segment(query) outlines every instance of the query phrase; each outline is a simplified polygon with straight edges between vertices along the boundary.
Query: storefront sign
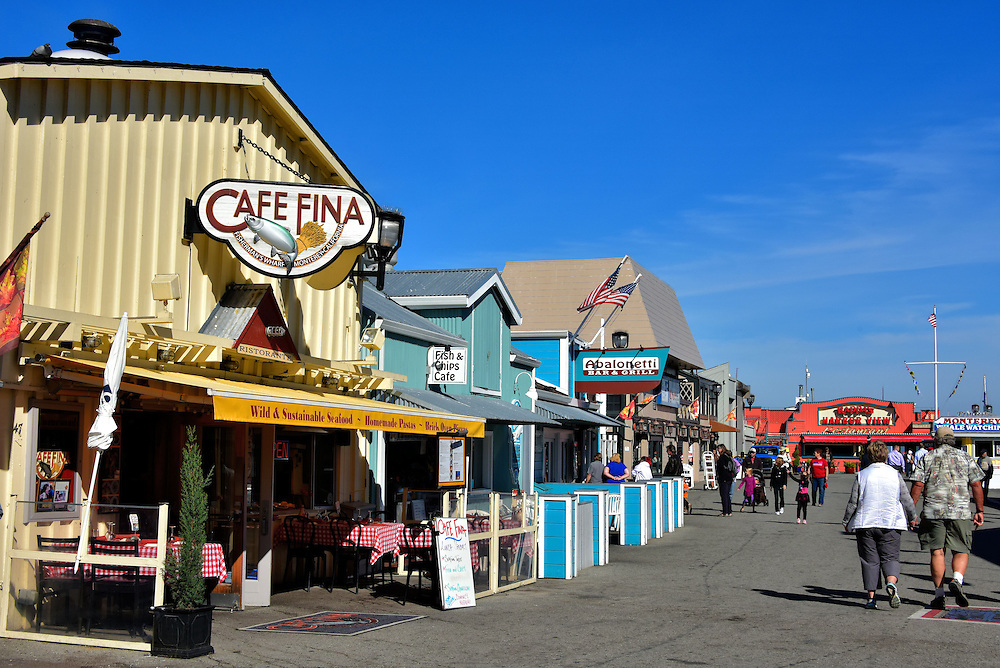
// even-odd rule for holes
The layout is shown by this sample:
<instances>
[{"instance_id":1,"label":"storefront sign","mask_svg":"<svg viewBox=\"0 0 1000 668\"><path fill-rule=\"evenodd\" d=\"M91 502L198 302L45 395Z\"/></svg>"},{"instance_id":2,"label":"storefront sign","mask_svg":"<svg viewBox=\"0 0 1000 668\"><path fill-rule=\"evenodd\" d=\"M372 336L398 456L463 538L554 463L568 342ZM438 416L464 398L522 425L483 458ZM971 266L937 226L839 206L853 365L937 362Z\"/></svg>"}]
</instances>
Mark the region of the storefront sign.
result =
<instances>
[{"instance_id":1,"label":"storefront sign","mask_svg":"<svg viewBox=\"0 0 1000 668\"><path fill-rule=\"evenodd\" d=\"M666 365L669 347L642 349L616 349L596 351L582 351L577 358L575 368L574 392L590 392L612 394L622 394L653 391L659 388Z\"/></svg>"},{"instance_id":2,"label":"storefront sign","mask_svg":"<svg viewBox=\"0 0 1000 668\"><path fill-rule=\"evenodd\" d=\"M274 443L274 461L289 461L290 446L290 442L286 440L276 440Z\"/></svg>"},{"instance_id":3,"label":"storefront sign","mask_svg":"<svg viewBox=\"0 0 1000 668\"><path fill-rule=\"evenodd\" d=\"M337 259L344 250L365 244L373 234L376 218L374 206L362 191L347 187L236 180L220 180L206 187L198 197L197 208L200 222L210 236L227 244L238 259L253 270L272 277L291 278L309 275L319 271Z\"/></svg>"},{"instance_id":4,"label":"storefront sign","mask_svg":"<svg viewBox=\"0 0 1000 668\"><path fill-rule=\"evenodd\" d=\"M659 393L656 399L656 404L679 408L680 406L680 382L678 378L666 377L662 379Z\"/></svg>"},{"instance_id":5,"label":"storefront sign","mask_svg":"<svg viewBox=\"0 0 1000 668\"><path fill-rule=\"evenodd\" d=\"M333 404L312 404L271 401L265 397L253 398L221 396L215 395L213 399L215 420L251 423L306 426L334 429L374 430L432 435L451 430L467 430L467 436L483 438L485 430L485 421L475 421L451 417L444 414L399 411L395 413L388 404L386 410L350 407Z\"/></svg>"},{"instance_id":6,"label":"storefront sign","mask_svg":"<svg viewBox=\"0 0 1000 668\"><path fill-rule=\"evenodd\" d=\"M889 427L895 425L896 415L894 411L884 407L862 404L846 404L818 410L818 421L820 426L850 426L854 427L867 426Z\"/></svg>"},{"instance_id":7,"label":"storefront sign","mask_svg":"<svg viewBox=\"0 0 1000 668\"><path fill-rule=\"evenodd\" d=\"M428 384L465 384L467 380L467 347L441 346L433 346L428 349Z\"/></svg>"},{"instance_id":8,"label":"storefront sign","mask_svg":"<svg viewBox=\"0 0 1000 668\"><path fill-rule=\"evenodd\" d=\"M1000 432L1000 417L943 417L934 423L935 427L948 426L952 428L956 433L961 432Z\"/></svg>"},{"instance_id":9,"label":"storefront sign","mask_svg":"<svg viewBox=\"0 0 1000 668\"><path fill-rule=\"evenodd\" d=\"M439 518L435 518L435 541L439 588L442 608L446 610L465 607L474 607L476 602L469 537L468 521L464 518Z\"/></svg>"},{"instance_id":10,"label":"storefront sign","mask_svg":"<svg viewBox=\"0 0 1000 668\"><path fill-rule=\"evenodd\" d=\"M465 439L461 437L443 436L438 438L438 487L457 487L464 486L466 478L465 461Z\"/></svg>"}]
</instances>

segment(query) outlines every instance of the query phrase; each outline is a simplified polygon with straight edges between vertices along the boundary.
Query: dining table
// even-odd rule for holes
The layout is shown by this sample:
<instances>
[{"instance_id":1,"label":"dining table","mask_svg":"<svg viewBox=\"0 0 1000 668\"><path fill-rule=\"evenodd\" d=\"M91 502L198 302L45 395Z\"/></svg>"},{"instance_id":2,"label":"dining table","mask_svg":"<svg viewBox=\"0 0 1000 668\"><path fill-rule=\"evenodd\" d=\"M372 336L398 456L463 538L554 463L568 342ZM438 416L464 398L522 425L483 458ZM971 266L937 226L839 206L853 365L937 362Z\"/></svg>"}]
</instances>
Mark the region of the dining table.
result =
<instances>
[{"instance_id":1,"label":"dining table","mask_svg":"<svg viewBox=\"0 0 1000 668\"><path fill-rule=\"evenodd\" d=\"M224 580L228 574L223 546L218 543L206 543L202 547L202 575L206 578L214 578L220 581ZM138 545L138 557L145 558L156 558L156 539L141 539ZM64 566L47 566L47 575L67 577L73 573L73 564L69 563ZM135 542L134 538L123 539L117 538L111 541L110 545L111 549L116 549L115 543L120 544L122 553L130 551ZM151 566L140 566L138 576L145 578L156 576L156 568ZM182 542L179 538L168 542L167 546L175 555L179 556ZM92 568L96 570L97 575L108 574L103 572L100 565L84 564L84 572L89 574Z\"/></svg>"},{"instance_id":2,"label":"dining table","mask_svg":"<svg viewBox=\"0 0 1000 668\"><path fill-rule=\"evenodd\" d=\"M313 540L313 545L335 547L356 545L371 550L370 564L374 565L386 554L397 554L400 539L404 524L385 522L354 523L350 532L335 536L333 527L330 522L317 521L315 525Z\"/></svg>"}]
</instances>

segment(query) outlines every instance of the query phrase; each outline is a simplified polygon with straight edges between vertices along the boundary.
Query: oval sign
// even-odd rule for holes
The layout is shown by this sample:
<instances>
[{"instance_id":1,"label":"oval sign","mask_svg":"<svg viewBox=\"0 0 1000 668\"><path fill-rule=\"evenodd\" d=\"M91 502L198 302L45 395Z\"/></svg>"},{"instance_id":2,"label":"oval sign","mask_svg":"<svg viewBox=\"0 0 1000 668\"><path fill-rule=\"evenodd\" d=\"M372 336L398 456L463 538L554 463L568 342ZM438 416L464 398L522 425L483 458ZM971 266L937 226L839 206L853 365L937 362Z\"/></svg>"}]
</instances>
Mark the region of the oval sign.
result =
<instances>
[{"instance_id":1,"label":"oval sign","mask_svg":"<svg viewBox=\"0 0 1000 668\"><path fill-rule=\"evenodd\" d=\"M207 186L198 197L197 206L200 223L210 236L227 244L239 260L256 271L276 278L293 278L318 272L337 259L344 250L365 244L373 234L376 218L374 205L364 193L350 187L237 180L219 180Z\"/></svg>"}]
</instances>

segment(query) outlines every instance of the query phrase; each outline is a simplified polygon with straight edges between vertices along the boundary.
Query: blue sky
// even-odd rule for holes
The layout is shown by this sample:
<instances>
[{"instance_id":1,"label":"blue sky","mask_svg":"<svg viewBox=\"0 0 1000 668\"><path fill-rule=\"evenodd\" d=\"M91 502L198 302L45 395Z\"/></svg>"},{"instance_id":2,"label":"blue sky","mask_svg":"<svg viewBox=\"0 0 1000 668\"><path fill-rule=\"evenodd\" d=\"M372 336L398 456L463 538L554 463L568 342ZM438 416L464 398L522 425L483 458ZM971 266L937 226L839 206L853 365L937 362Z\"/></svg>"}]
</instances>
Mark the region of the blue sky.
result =
<instances>
[{"instance_id":1,"label":"blue sky","mask_svg":"<svg viewBox=\"0 0 1000 668\"><path fill-rule=\"evenodd\" d=\"M8 7L4 55L26 55L43 41L62 47L70 20L86 17L106 19L122 29L119 58L267 68L381 205L401 207L408 219L398 269L502 266L510 260L631 256L676 289L706 365L728 361L753 388L759 406L778 408L793 402L808 365L817 400L862 394L934 407L931 367L916 367L919 396L902 362L933 360L933 332L926 318L937 304L940 360L969 363L956 395L948 399L962 366L941 366L939 385L941 411L952 414L982 400L984 375L1000 400L1000 311L997 304L1000 197L1000 3L986 2L421 3L246 3L148 5L106 2L45 2Z\"/></svg>"}]
</instances>

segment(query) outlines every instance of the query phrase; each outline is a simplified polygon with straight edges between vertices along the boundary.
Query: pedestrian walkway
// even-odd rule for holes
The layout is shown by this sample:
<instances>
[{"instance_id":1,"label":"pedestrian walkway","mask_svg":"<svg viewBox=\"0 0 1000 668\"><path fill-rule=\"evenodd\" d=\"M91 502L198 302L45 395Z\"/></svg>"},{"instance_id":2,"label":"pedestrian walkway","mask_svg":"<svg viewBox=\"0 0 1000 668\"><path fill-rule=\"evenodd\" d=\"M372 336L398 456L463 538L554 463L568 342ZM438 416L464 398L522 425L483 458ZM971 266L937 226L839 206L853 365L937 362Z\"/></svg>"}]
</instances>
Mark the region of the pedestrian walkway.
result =
<instances>
[{"instance_id":1,"label":"pedestrian walkway","mask_svg":"<svg viewBox=\"0 0 1000 668\"><path fill-rule=\"evenodd\" d=\"M184 667L265 665L298 666L659 666L675 663L714 665L756 664L773 666L994 664L991 625L910 618L932 599L927 553L920 552L915 533L903 536L900 609L866 610L854 537L844 533L840 524L853 476L832 475L824 507L809 507L809 525L796 525L793 508L776 517L772 505L761 512L721 518L718 491L690 491L694 511L682 529L643 547L612 546L609 566L588 568L576 580L548 580L479 601L476 608L445 611L339 590L330 593L320 588L277 595L270 608L215 613L214 655L184 662ZM422 619L350 637L248 632L238 628L327 610L427 615ZM0 648L0 665L36 666L161 666L168 662L137 653L66 647L23 641L5 641ZM965 589L973 606L1000 608L1000 506L989 505L986 525L977 531Z\"/></svg>"}]
</instances>

